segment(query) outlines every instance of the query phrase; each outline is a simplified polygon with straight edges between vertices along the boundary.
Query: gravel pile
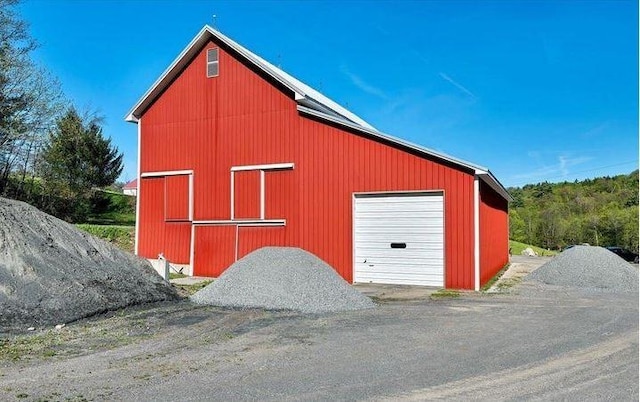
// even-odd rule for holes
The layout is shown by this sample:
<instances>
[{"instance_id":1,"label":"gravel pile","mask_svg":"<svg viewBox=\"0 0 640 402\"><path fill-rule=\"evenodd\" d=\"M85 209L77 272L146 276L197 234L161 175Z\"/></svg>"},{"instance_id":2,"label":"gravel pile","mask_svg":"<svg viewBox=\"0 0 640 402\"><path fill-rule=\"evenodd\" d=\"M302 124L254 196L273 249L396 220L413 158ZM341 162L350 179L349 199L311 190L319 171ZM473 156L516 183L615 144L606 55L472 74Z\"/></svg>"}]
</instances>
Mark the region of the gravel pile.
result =
<instances>
[{"instance_id":1,"label":"gravel pile","mask_svg":"<svg viewBox=\"0 0 640 402\"><path fill-rule=\"evenodd\" d=\"M560 254L527 276L527 278L548 284L572 287L605 290L615 292L638 292L638 270L620 257L602 247L586 246L574 246Z\"/></svg>"},{"instance_id":2,"label":"gravel pile","mask_svg":"<svg viewBox=\"0 0 640 402\"><path fill-rule=\"evenodd\" d=\"M374 308L374 303L367 297L358 292L339 276L332 267L314 255L299 248L283 247L265 247L252 252L232 265L215 281L192 296L191 299L194 303L237 308L261 308L273 310L291 310L306 313L322 313Z\"/></svg>"},{"instance_id":3,"label":"gravel pile","mask_svg":"<svg viewBox=\"0 0 640 402\"><path fill-rule=\"evenodd\" d=\"M108 243L94 237L61 220L46 214L25 203L0 198L0 331L66 323L101 312L141 303L177 299L177 294L153 269L147 261L125 252Z\"/></svg>"}]
</instances>

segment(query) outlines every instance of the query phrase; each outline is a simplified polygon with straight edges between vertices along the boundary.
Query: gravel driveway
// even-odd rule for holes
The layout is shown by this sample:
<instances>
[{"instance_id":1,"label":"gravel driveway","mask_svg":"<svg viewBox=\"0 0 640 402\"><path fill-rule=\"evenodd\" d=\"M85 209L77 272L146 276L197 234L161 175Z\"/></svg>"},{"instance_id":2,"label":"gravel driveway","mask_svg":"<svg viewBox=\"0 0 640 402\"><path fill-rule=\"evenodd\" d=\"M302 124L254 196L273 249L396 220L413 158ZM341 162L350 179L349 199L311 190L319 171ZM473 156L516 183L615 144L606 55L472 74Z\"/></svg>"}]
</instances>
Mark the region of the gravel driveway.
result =
<instances>
[{"instance_id":1,"label":"gravel driveway","mask_svg":"<svg viewBox=\"0 0 640 402\"><path fill-rule=\"evenodd\" d=\"M391 298L376 309L324 315L307 315L256 310L234 311L183 303L168 303L128 309L40 334L42 344L55 337L65 340L30 352L31 356L4 353L0 362L0 400L138 400L142 401L237 400L422 400L432 399L551 400L638 400L638 294L613 294L519 282L506 293L480 295L471 293L453 299ZM5 341L3 348L19 349L21 338Z\"/></svg>"}]
</instances>

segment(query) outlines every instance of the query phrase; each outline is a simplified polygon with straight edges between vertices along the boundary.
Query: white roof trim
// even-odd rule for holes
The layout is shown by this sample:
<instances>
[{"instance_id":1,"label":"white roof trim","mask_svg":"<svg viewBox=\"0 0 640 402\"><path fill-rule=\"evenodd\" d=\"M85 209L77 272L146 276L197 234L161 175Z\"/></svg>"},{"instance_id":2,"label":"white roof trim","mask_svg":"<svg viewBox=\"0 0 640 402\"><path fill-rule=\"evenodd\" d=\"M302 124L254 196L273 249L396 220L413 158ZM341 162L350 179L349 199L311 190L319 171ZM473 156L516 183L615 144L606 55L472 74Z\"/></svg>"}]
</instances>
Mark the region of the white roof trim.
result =
<instances>
[{"instance_id":1,"label":"white roof trim","mask_svg":"<svg viewBox=\"0 0 640 402\"><path fill-rule=\"evenodd\" d=\"M140 116L153 101L170 83L209 39L215 38L231 48L247 60L292 91L296 101L311 107L318 107L354 123L365 128L373 129L375 128L353 113L287 73L273 65L206 24L196 36L178 56L168 68L142 97L125 117L125 121L137 122Z\"/></svg>"},{"instance_id":2,"label":"white roof trim","mask_svg":"<svg viewBox=\"0 0 640 402\"><path fill-rule=\"evenodd\" d=\"M489 185L504 198L508 201L512 201L512 198L506 190L487 168L447 155L390 135L382 133L374 129L367 129L349 122L334 117L300 105L297 108L299 112L317 117L321 119L354 129L376 138L396 144L416 151L427 156L433 157L472 170L474 174L478 176Z\"/></svg>"}]
</instances>

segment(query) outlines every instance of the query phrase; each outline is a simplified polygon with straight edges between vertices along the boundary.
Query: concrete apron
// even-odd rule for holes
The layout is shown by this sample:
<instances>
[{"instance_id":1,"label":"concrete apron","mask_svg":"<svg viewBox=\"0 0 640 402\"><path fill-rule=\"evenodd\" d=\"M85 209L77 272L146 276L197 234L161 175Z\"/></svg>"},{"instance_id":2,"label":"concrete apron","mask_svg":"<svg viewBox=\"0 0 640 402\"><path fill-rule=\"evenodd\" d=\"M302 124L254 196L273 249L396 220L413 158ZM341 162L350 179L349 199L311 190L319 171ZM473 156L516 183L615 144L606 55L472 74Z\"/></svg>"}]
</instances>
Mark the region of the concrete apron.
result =
<instances>
[{"instance_id":1,"label":"concrete apron","mask_svg":"<svg viewBox=\"0 0 640 402\"><path fill-rule=\"evenodd\" d=\"M518 283L526 276L553 258L554 257L524 256L515 255L510 257L510 266L496 282L486 291L489 293L501 292L501 284L511 281L513 283Z\"/></svg>"},{"instance_id":2,"label":"concrete apron","mask_svg":"<svg viewBox=\"0 0 640 402\"><path fill-rule=\"evenodd\" d=\"M361 283L351 285L357 290L367 296L376 298L380 300L406 300L427 299L434 293L442 288L432 287L401 285ZM512 256L510 266L500 279L487 292L494 292L499 291L498 284L505 281L522 278L548 261L552 257L536 257ZM193 285L210 280L214 280L216 278L187 276L187 277L171 279L170 282L179 285Z\"/></svg>"},{"instance_id":3,"label":"concrete apron","mask_svg":"<svg viewBox=\"0 0 640 402\"><path fill-rule=\"evenodd\" d=\"M408 300L427 299L434 293L442 289L437 287L430 287L403 285L371 284L366 283L357 283L352 286L366 296L376 298L382 301L387 300ZM494 283L488 292L500 292L499 284L507 281L511 281L515 280L519 282L523 277L549 261L553 257L538 257L512 256L510 260L510 266L503 274L499 280ZM463 290L462 292L474 293L471 291Z\"/></svg>"}]
</instances>

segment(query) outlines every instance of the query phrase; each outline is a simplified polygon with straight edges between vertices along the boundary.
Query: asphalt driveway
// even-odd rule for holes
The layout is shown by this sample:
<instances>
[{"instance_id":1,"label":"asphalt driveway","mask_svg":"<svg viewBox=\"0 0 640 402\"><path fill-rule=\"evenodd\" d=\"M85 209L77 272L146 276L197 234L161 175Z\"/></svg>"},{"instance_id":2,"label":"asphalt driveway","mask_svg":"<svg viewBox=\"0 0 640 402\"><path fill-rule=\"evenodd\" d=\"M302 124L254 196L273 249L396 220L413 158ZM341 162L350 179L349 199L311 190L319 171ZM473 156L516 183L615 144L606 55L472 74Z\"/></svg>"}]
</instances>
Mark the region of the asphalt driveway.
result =
<instances>
[{"instance_id":1,"label":"asphalt driveway","mask_svg":"<svg viewBox=\"0 0 640 402\"><path fill-rule=\"evenodd\" d=\"M59 345L55 356L28 358L0 362L0 399L7 400L222 400L418 400L441 399L468 400L638 400L638 294L614 294L519 283L503 294L463 294L458 298L433 300L427 297L388 298L375 310L326 315L306 316L283 312L233 311L182 304L152 306L66 326L71 346ZM109 331L125 331L120 346L82 344L78 339L107 335Z\"/></svg>"}]
</instances>

